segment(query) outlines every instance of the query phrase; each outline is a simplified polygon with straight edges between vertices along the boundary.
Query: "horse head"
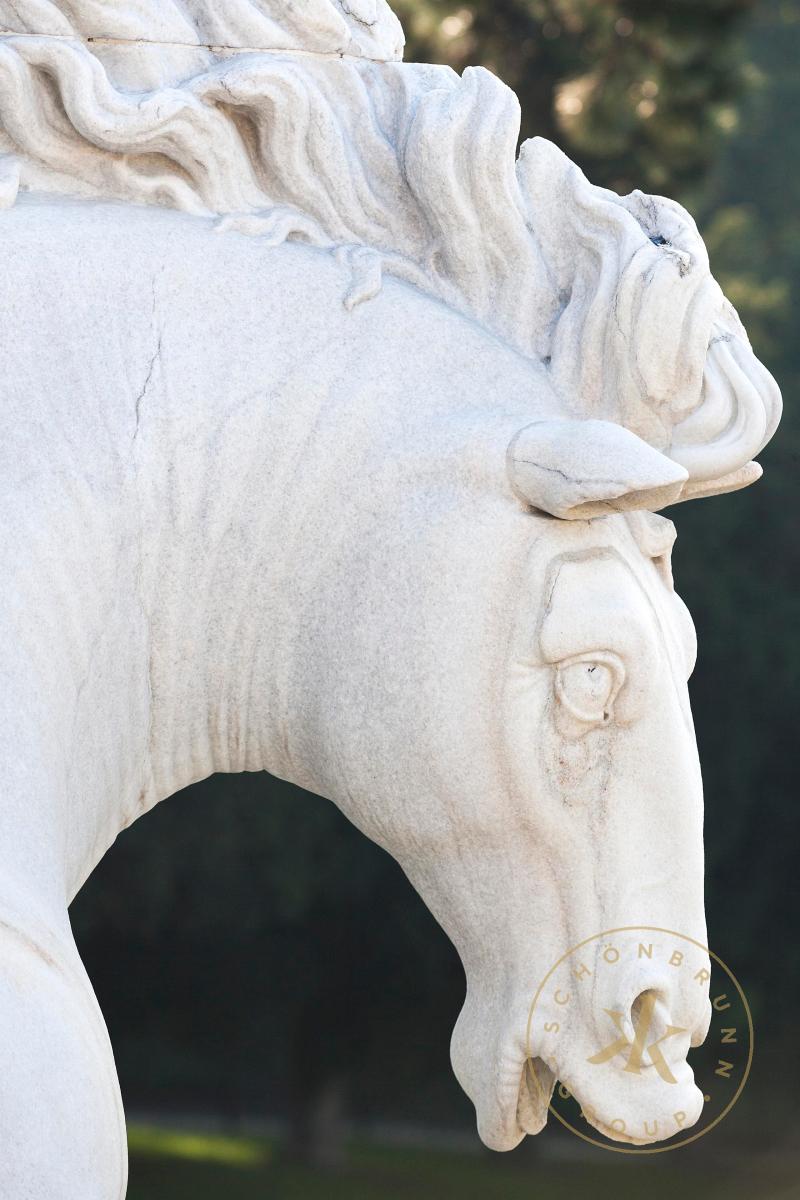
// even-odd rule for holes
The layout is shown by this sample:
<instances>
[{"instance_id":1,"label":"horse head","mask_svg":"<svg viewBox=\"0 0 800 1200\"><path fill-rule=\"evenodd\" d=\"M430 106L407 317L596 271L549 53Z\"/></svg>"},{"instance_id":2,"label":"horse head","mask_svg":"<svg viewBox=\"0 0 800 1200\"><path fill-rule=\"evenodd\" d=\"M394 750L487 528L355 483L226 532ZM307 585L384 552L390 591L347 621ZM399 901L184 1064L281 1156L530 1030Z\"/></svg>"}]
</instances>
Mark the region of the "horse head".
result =
<instances>
[{"instance_id":1,"label":"horse head","mask_svg":"<svg viewBox=\"0 0 800 1200\"><path fill-rule=\"evenodd\" d=\"M496 469L481 479L470 466L426 485L422 499L407 476L388 504L373 494L349 527L358 530L358 555L333 560L317 583L327 603L302 605L302 639L287 699L292 718L292 778L335 801L354 823L395 857L458 949L466 972L467 998L452 1039L452 1062L458 1079L475 1104L481 1137L493 1149L508 1149L543 1126L555 1077L567 1083L597 1129L625 1142L662 1139L676 1110L692 1125L704 1106L685 1056L703 1038L709 1019L708 992L647 961L586 995L555 1055L528 1034L529 1011L538 987L564 952L593 933L633 925L675 930L704 945L702 785L687 688L697 649L691 617L674 590L670 562L675 526L649 507L674 500L686 481L686 470L617 426L555 418L527 426L509 441L506 480L501 479L504 446L495 443ZM586 1070L586 1062L603 1042L601 1024L608 1009L624 1013L628 1031L641 996L657 996L661 1027L681 1029L668 1046L674 1085L626 1073L623 1057L605 1070ZM549 992L539 1006L543 1022L560 1019ZM529 1059L537 1062L538 1087L531 1082Z\"/></svg>"}]
</instances>

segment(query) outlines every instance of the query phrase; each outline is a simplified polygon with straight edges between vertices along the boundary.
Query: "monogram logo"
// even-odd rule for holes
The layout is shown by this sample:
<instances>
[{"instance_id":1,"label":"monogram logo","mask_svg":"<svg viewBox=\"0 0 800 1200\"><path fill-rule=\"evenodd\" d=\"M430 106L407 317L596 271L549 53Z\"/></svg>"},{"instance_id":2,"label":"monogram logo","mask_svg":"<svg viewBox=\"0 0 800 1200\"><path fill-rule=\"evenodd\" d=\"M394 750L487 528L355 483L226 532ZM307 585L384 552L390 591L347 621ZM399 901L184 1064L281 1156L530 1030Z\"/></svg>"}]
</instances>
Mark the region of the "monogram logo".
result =
<instances>
[{"instance_id":1,"label":"monogram logo","mask_svg":"<svg viewBox=\"0 0 800 1200\"><path fill-rule=\"evenodd\" d=\"M582 1140L620 1154L659 1154L691 1143L709 1133L724 1119L740 1096L749 1075L753 1046L752 1016L740 983L718 955L691 937L660 927L631 925L608 930L588 938L563 954L541 981L529 1009L526 1036L526 1076L553 1117ZM704 1042L688 1035L696 1028L697 996L704 997L710 1018ZM578 1063L607 1068L604 1073L573 1069L570 1063L571 1048L583 1038ZM629 1009L625 1001L614 1007L615 999L630 995L631 983L643 987ZM687 1106L687 1068L694 1105ZM570 1076L574 1076L577 1095L573 1094Z\"/></svg>"},{"instance_id":2,"label":"monogram logo","mask_svg":"<svg viewBox=\"0 0 800 1200\"><path fill-rule=\"evenodd\" d=\"M596 1054L586 1060L592 1065L602 1065L626 1050L630 1051L624 1071L633 1074L641 1074L644 1054L648 1054L652 1065L665 1082L672 1084L677 1082L662 1054L661 1044L670 1038L685 1031L682 1027L669 1025L661 1037L647 1044L647 1039L653 1019L656 997L655 992L646 992L643 997L635 1019L633 1040L626 1037L623 1027L624 1013L614 1010L604 1010L613 1022L620 1036Z\"/></svg>"}]
</instances>

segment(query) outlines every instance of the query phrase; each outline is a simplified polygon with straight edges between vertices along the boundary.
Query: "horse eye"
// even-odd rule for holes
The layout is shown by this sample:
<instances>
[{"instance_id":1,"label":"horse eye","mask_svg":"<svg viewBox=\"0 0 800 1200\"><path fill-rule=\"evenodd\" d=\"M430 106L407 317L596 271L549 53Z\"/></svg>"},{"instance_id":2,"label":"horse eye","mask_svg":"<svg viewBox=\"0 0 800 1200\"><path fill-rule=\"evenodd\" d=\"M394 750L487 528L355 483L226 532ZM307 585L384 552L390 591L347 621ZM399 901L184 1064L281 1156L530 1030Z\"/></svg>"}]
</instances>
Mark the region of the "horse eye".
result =
<instances>
[{"instance_id":1,"label":"horse eye","mask_svg":"<svg viewBox=\"0 0 800 1200\"><path fill-rule=\"evenodd\" d=\"M601 661L586 659L560 665L556 675L556 693L559 700L576 720L589 724L606 723L611 717L611 705L618 689L614 672L611 666Z\"/></svg>"}]
</instances>

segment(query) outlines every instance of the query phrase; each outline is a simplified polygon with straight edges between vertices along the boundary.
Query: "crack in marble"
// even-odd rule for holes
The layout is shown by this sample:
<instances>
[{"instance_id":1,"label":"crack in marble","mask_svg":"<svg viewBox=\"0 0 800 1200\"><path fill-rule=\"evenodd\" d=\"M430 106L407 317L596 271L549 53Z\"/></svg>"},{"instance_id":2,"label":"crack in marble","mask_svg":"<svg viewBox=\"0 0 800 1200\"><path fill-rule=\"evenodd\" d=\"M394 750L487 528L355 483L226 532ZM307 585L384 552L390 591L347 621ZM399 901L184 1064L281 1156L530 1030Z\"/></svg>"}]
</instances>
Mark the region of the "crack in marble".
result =
<instances>
[{"instance_id":1,"label":"crack in marble","mask_svg":"<svg viewBox=\"0 0 800 1200\"><path fill-rule=\"evenodd\" d=\"M267 54L294 55L331 60L350 59L356 62L391 63L401 60L372 57L364 54L355 54L342 50L321 51L291 46L249 46L220 43L192 42L138 38L134 39L113 37L101 35L82 37L70 34L17 32L10 30L0 30L0 39L53 40L88 46L126 46L157 49L170 48L193 50L206 50L213 53L236 54Z\"/></svg>"}]
</instances>

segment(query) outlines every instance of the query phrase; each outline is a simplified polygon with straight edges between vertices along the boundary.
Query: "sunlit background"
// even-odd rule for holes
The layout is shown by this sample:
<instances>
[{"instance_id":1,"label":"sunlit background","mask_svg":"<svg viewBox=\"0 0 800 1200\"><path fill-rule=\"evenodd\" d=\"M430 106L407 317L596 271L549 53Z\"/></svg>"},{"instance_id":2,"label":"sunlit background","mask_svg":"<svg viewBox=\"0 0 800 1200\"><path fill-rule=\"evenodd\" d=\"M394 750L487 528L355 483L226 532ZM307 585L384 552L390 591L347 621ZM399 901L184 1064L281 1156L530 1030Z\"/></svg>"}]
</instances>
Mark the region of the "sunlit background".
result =
<instances>
[{"instance_id":1,"label":"sunlit background","mask_svg":"<svg viewBox=\"0 0 800 1200\"><path fill-rule=\"evenodd\" d=\"M784 391L787 413L777 439L762 457L766 479L748 492L677 509L676 579L697 623L701 655L691 687L707 795L707 908L711 947L734 968L750 997L757 1031L752 1080L726 1122L690 1149L633 1161L584 1145L552 1124L509 1156L491 1155L477 1141L471 1107L451 1075L447 1044L463 998L463 975L455 952L393 862L348 825L331 804L262 775L216 777L171 799L121 837L71 908L75 932L113 1037L131 1131L131 1200L280 1197L337 1199L570 1196L741 1198L800 1196L800 1150L797 1135L798 917L798 677L800 673L797 390L800 344L795 325L800 286L800 4L794 0L482 0L456 5L444 0L404 0L396 5L408 33L407 59L486 65L515 88L523 106L523 134L555 139L597 182L624 192L636 187L672 195L693 210L705 235L715 271Z\"/></svg>"}]
</instances>

